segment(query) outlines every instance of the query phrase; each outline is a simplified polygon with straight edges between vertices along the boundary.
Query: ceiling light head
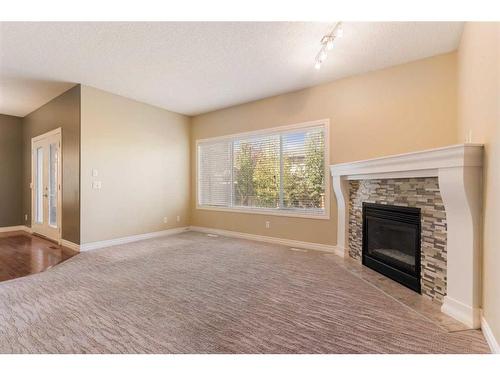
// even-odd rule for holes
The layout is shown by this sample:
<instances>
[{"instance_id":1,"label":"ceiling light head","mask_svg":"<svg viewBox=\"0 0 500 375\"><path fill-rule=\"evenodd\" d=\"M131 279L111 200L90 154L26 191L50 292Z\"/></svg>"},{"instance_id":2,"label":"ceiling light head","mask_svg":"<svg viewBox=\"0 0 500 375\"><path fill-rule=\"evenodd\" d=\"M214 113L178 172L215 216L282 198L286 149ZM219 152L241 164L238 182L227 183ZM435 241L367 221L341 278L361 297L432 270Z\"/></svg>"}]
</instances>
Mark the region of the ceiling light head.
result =
<instances>
[{"instance_id":1,"label":"ceiling light head","mask_svg":"<svg viewBox=\"0 0 500 375\"><path fill-rule=\"evenodd\" d=\"M343 26L340 22L336 28L335 35L336 38L342 38L344 33Z\"/></svg>"},{"instance_id":2,"label":"ceiling light head","mask_svg":"<svg viewBox=\"0 0 500 375\"><path fill-rule=\"evenodd\" d=\"M326 43L326 46L327 50L331 50L333 47L334 38L332 37L330 37Z\"/></svg>"},{"instance_id":3,"label":"ceiling light head","mask_svg":"<svg viewBox=\"0 0 500 375\"><path fill-rule=\"evenodd\" d=\"M320 58L318 58L321 63L325 61L327 57L327 53L325 49L322 49L320 52L319 57Z\"/></svg>"}]
</instances>

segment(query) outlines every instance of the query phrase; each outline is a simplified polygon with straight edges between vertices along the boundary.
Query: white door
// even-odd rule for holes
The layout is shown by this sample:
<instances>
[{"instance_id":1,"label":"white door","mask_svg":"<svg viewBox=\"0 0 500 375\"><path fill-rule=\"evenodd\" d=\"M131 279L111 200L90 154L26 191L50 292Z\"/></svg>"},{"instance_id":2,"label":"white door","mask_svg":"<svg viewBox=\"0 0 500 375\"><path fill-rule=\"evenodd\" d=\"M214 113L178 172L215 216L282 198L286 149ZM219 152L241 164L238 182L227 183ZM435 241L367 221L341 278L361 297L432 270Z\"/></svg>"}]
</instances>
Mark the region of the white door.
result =
<instances>
[{"instance_id":1,"label":"white door","mask_svg":"<svg viewBox=\"0 0 500 375\"><path fill-rule=\"evenodd\" d=\"M33 232L59 242L61 238L61 186L62 182L61 175L61 130L60 128L32 139L32 228Z\"/></svg>"}]
</instances>

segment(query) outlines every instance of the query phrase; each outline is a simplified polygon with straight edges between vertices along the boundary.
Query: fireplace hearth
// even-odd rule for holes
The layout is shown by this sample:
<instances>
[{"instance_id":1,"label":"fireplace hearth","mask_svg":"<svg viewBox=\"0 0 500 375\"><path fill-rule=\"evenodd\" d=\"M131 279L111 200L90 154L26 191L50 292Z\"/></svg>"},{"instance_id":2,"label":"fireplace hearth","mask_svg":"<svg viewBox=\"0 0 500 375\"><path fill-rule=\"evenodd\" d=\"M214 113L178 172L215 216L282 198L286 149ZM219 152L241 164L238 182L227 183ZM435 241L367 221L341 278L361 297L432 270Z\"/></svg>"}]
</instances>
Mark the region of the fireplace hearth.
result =
<instances>
[{"instance_id":1,"label":"fireplace hearth","mask_svg":"<svg viewBox=\"0 0 500 375\"><path fill-rule=\"evenodd\" d=\"M362 251L362 264L375 270L380 273L385 275L407 287L419 293L421 292L421 266L420 262L421 254L421 215L420 208L389 205L363 202L363 228Z\"/></svg>"}]
</instances>

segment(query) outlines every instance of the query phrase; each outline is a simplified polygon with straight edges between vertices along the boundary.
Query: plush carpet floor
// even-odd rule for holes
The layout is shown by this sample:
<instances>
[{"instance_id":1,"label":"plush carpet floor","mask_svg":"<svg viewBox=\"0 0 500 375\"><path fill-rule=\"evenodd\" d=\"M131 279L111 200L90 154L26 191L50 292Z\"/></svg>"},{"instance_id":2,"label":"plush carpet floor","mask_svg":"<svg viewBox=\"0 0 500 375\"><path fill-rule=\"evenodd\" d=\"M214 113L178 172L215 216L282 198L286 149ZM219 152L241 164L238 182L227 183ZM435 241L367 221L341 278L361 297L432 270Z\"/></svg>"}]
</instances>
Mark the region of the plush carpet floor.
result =
<instances>
[{"instance_id":1,"label":"plush carpet floor","mask_svg":"<svg viewBox=\"0 0 500 375\"><path fill-rule=\"evenodd\" d=\"M336 264L328 253L293 251L286 247L236 239L208 237L200 233L188 232L182 234L82 253L43 273L0 283L0 352L9 353L487 353L488 348L480 331L447 333L431 322Z\"/></svg>"}]
</instances>

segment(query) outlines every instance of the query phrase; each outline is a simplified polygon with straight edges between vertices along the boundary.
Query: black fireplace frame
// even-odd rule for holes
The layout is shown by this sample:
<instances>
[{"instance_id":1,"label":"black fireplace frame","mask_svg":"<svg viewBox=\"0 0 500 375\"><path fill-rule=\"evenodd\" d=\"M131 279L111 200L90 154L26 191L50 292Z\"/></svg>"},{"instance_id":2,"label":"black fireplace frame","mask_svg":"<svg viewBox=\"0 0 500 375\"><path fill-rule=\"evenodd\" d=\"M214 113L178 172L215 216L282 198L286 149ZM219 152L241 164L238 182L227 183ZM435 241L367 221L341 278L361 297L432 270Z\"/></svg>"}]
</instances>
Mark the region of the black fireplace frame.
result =
<instances>
[{"instance_id":1,"label":"black fireplace frame","mask_svg":"<svg viewBox=\"0 0 500 375\"><path fill-rule=\"evenodd\" d=\"M363 202L362 213L363 226L362 235L362 264L390 278L415 291L421 294L421 208L388 205L382 204ZM415 271L414 273L401 269L396 266L387 264L382 261L371 256L368 252L367 225L367 221L369 216L373 217L391 220L418 226L415 247L416 251L415 256Z\"/></svg>"}]
</instances>

